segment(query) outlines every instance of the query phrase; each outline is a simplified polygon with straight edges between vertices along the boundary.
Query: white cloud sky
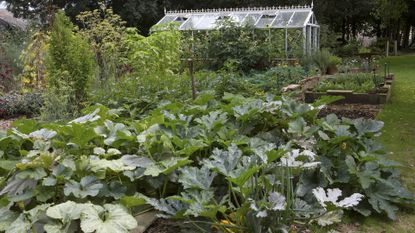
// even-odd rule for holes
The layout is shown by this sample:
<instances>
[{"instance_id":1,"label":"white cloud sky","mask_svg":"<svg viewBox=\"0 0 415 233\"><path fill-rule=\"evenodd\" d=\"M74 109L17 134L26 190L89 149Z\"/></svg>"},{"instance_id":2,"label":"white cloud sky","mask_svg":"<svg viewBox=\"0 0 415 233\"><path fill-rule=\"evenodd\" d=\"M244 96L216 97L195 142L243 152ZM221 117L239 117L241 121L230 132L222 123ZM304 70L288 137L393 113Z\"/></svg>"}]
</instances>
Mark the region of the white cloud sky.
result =
<instances>
[{"instance_id":1,"label":"white cloud sky","mask_svg":"<svg viewBox=\"0 0 415 233\"><path fill-rule=\"evenodd\" d=\"M4 1L0 1L0 9L5 9L6 7L5 2Z\"/></svg>"}]
</instances>

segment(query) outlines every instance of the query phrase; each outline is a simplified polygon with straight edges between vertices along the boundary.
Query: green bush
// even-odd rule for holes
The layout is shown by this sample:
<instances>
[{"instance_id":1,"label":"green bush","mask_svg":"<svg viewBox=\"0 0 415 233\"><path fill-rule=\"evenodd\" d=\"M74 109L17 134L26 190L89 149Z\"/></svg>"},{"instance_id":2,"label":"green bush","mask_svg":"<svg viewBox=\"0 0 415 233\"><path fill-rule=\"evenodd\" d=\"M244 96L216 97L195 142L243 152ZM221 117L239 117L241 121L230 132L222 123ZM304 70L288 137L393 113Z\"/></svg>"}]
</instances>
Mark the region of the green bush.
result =
<instances>
[{"instance_id":1,"label":"green bush","mask_svg":"<svg viewBox=\"0 0 415 233\"><path fill-rule=\"evenodd\" d=\"M4 95L0 96L0 118L10 118L20 116L32 117L38 115L43 105L43 101L42 94L38 93L32 93L20 94L12 92Z\"/></svg>"},{"instance_id":2,"label":"green bush","mask_svg":"<svg viewBox=\"0 0 415 233\"><path fill-rule=\"evenodd\" d=\"M312 54L311 59L313 62L319 69L321 73L321 75L325 75L327 71L327 68L330 66L331 60L332 55L329 50L325 49L320 49L322 50L315 52L316 53Z\"/></svg>"},{"instance_id":3,"label":"green bush","mask_svg":"<svg viewBox=\"0 0 415 233\"><path fill-rule=\"evenodd\" d=\"M330 67L335 67L341 64L342 63L342 59L340 57L333 55L329 57L329 63L328 61L329 67L332 66Z\"/></svg>"},{"instance_id":4,"label":"green bush","mask_svg":"<svg viewBox=\"0 0 415 233\"><path fill-rule=\"evenodd\" d=\"M217 72L202 71L196 73L196 79L198 84L198 88L200 91L213 90L221 97L224 93L229 93L240 94L244 96L263 96L267 93L275 95L280 95L283 88L291 84L296 84L300 81L305 78L306 74L305 70L301 67L297 66L298 67L274 67L266 71L253 71L250 73L239 73L231 70L225 69L217 73Z\"/></svg>"},{"instance_id":5,"label":"green bush","mask_svg":"<svg viewBox=\"0 0 415 233\"><path fill-rule=\"evenodd\" d=\"M322 24L320 24L320 46L323 48L327 48L334 49L339 46L339 42L336 40L342 35L337 34L332 30L330 29L328 25Z\"/></svg>"},{"instance_id":6,"label":"green bush","mask_svg":"<svg viewBox=\"0 0 415 233\"><path fill-rule=\"evenodd\" d=\"M358 93L367 93L376 91L376 89L382 82L383 78L378 75L374 76L370 73L361 73L357 74L340 74L333 78L322 79L314 89L314 91L321 92L325 92L329 90L351 90Z\"/></svg>"},{"instance_id":7,"label":"green bush","mask_svg":"<svg viewBox=\"0 0 415 233\"><path fill-rule=\"evenodd\" d=\"M94 90L94 94L91 98L91 103L101 103L115 108L126 105L136 105L143 102L147 103L150 105L156 104L160 101L165 100L178 99L183 101L188 100L191 96L191 90L190 79L187 74L177 74L161 75L154 73L156 74L150 74L142 77L133 75L128 75L114 83L110 83L106 89L99 90L101 89Z\"/></svg>"},{"instance_id":8,"label":"green bush","mask_svg":"<svg viewBox=\"0 0 415 233\"><path fill-rule=\"evenodd\" d=\"M238 71L248 72L251 70L263 70L273 65L277 59L284 59L288 56L289 58L296 57L302 50L301 40L297 40L301 35L299 30L288 30L289 47L287 56L285 53L285 32L282 30L256 30L253 26L248 24L242 27L229 20L223 20L216 30L205 32L204 31L191 34L185 34L184 38L191 38L184 43L188 53L186 56L193 56L202 60L201 64L202 68L213 70L218 70L224 68L228 60L236 61Z\"/></svg>"},{"instance_id":9,"label":"green bush","mask_svg":"<svg viewBox=\"0 0 415 233\"><path fill-rule=\"evenodd\" d=\"M74 32L74 26L62 11L56 14L50 35L47 63L48 83L48 87L53 92L46 92L46 95L55 92L56 95L62 94L69 95L68 100L61 103L69 106L62 107L70 112L63 114L62 117L76 115L85 106L89 96L89 84L94 75L94 60L91 49L86 40L82 38ZM52 110L57 107L53 102L45 101L45 107L42 115L48 119L61 118ZM44 99L48 99L47 95Z\"/></svg>"},{"instance_id":10,"label":"green bush","mask_svg":"<svg viewBox=\"0 0 415 233\"><path fill-rule=\"evenodd\" d=\"M356 40L351 40L353 41L350 41L344 45L341 45L335 48L335 53L340 56L343 57L348 57L357 55L359 52L359 48L361 48L362 47L360 42Z\"/></svg>"},{"instance_id":11,"label":"green bush","mask_svg":"<svg viewBox=\"0 0 415 233\"><path fill-rule=\"evenodd\" d=\"M114 13L112 9L96 9L92 11L81 12L76 18L81 27L79 31L78 31L81 36L88 39L94 52L97 66L97 76L94 84L97 89L108 88L107 84L110 82L114 82L124 75L125 51L125 46L122 39L125 37L126 29L126 22L122 20L120 16Z\"/></svg>"},{"instance_id":12,"label":"green bush","mask_svg":"<svg viewBox=\"0 0 415 233\"><path fill-rule=\"evenodd\" d=\"M69 72L63 72L60 74L63 80L55 80L54 85L50 85L45 91L43 96L44 100L44 106L42 107L41 116L42 120L51 121L69 119L76 117L79 113L78 105L73 103L76 103L75 95L74 90L65 80L69 79Z\"/></svg>"},{"instance_id":13,"label":"green bush","mask_svg":"<svg viewBox=\"0 0 415 233\"><path fill-rule=\"evenodd\" d=\"M109 82L107 88L95 88L92 102L106 104L111 103L111 106L121 106L126 103L133 103L139 99L146 100L145 102L157 102L162 99L187 99L191 93L190 86L190 80L187 73L181 74L179 70L181 62L181 53L180 49L181 35L177 29L170 28L165 31L156 31L148 37L140 36L134 28L128 28L122 39L126 49L125 54L126 54L125 63L129 70L126 74L116 80Z\"/></svg>"},{"instance_id":14,"label":"green bush","mask_svg":"<svg viewBox=\"0 0 415 233\"><path fill-rule=\"evenodd\" d=\"M125 43L127 51L127 64L131 69L131 75L137 77L144 77L147 75L152 75L156 74L161 76L175 74L179 69L181 61L181 53L180 49L181 43L181 33L173 27L165 31L156 31L148 37L145 37L137 33L137 30L133 28L128 28L126 35L123 39L123 43Z\"/></svg>"}]
</instances>

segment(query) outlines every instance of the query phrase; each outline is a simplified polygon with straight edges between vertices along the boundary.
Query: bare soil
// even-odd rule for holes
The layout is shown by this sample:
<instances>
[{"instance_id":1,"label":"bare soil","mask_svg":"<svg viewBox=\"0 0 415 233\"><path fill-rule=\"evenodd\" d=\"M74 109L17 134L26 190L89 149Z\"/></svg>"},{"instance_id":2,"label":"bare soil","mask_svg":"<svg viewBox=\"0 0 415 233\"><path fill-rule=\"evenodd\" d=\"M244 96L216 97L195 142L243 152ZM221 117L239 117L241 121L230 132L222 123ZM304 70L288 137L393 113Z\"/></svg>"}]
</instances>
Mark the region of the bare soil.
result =
<instances>
[{"instance_id":1,"label":"bare soil","mask_svg":"<svg viewBox=\"0 0 415 233\"><path fill-rule=\"evenodd\" d=\"M382 108L384 106L378 105L372 105L352 104L344 104L340 105L330 105L325 108L319 113L319 117L321 118L326 117L326 116L331 114L335 114L340 117L344 117L352 119L364 118L369 119L375 119L378 114Z\"/></svg>"},{"instance_id":2,"label":"bare soil","mask_svg":"<svg viewBox=\"0 0 415 233\"><path fill-rule=\"evenodd\" d=\"M158 219L144 232L147 233L177 233L181 232L181 228L178 224L178 223L168 220L164 219Z\"/></svg>"}]
</instances>

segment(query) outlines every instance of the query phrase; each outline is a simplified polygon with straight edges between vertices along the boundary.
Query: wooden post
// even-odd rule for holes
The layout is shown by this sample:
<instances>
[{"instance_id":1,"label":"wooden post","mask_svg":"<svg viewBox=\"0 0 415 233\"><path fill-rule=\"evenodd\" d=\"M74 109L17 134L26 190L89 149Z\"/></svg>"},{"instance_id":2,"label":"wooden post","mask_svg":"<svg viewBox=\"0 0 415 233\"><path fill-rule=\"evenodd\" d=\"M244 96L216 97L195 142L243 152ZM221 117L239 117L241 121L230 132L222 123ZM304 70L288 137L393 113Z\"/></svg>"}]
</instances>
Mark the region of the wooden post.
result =
<instances>
[{"instance_id":1,"label":"wooden post","mask_svg":"<svg viewBox=\"0 0 415 233\"><path fill-rule=\"evenodd\" d=\"M388 39L386 46L386 57L389 57L389 55L390 43Z\"/></svg>"},{"instance_id":2,"label":"wooden post","mask_svg":"<svg viewBox=\"0 0 415 233\"><path fill-rule=\"evenodd\" d=\"M391 76L390 75L390 65L388 62L387 71L387 77Z\"/></svg>"},{"instance_id":3,"label":"wooden post","mask_svg":"<svg viewBox=\"0 0 415 233\"><path fill-rule=\"evenodd\" d=\"M398 54L398 43L396 39L394 42L394 55L397 56Z\"/></svg>"},{"instance_id":4,"label":"wooden post","mask_svg":"<svg viewBox=\"0 0 415 233\"><path fill-rule=\"evenodd\" d=\"M189 75L191 80L192 90L192 96L193 100L195 100L197 96L196 95L196 82L194 76L194 66L193 59L188 59L189 65Z\"/></svg>"},{"instance_id":5,"label":"wooden post","mask_svg":"<svg viewBox=\"0 0 415 233\"><path fill-rule=\"evenodd\" d=\"M286 27L285 32L285 46L284 44L285 48L285 54L286 62L288 62L288 30ZM305 50L305 45L304 48Z\"/></svg>"}]
</instances>

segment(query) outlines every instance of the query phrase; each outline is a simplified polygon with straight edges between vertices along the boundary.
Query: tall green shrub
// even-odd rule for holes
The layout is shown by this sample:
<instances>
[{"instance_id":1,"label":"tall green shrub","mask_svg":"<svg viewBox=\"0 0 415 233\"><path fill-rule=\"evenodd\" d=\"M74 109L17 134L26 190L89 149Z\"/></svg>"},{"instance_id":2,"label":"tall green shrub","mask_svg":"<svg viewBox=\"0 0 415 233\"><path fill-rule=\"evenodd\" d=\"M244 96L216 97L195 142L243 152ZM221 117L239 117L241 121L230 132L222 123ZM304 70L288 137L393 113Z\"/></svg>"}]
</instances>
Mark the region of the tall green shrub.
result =
<instances>
[{"instance_id":1,"label":"tall green shrub","mask_svg":"<svg viewBox=\"0 0 415 233\"><path fill-rule=\"evenodd\" d=\"M192 48L193 52L192 56L201 57L208 68L214 70L220 69L224 67L228 60L232 60L236 62L238 70L247 71L254 69L260 69L269 66L273 59L283 56L284 48L284 43L280 41L284 35L278 32L265 30L263 31L257 30L252 26L248 24L242 27L230 20L223 20L218 26L217 30L206 32L193 33L187 38L194 38L188 46Z\"/></svg>"},{"instance_id":2,"label":"tall green shrub","mask_svg":"<svg viewBox=\"0 0 415 233\"><path fill-rule=\"evenodd\" d=\"M190 93L190 82L187 76L180 75L181 53L181 33L176 29L172 27L167 30L159 30L155 27L152 34L147 37L140 35L135 28L127 28L122 38L121 43L125 51L123 49L123 57L122 61L125 66L126 71L120 79L109 83L108 91L104 89L96 90L94 93L93 100L98 103L106 104L111 103L111 106L118 106L127 103L137 103L137 99L155 101L158 99L174 99L186 92Z\"/></svg>"},{"instance_id":3,"label":"tall green shrub","mask_svg":"<svg viewBox=\"0 0 415 233\"><path fill-rule=\"evenodd\" d=\"M325 75L327 72L327 68L329 67L330 63L330 58L332 55L329 50L325 49L321 49L321 50L316 52L312 55L311 59L313 62L319 69L321 73L321 75Z\"/></svg>"},{"instance_id":4,"label":"tall green shrub","mask_svg":"<svg viewBox=\"0 0 415 233\"><path fill-rule=\"evenodd\" d=\"M120 16L116 14L110 9L98 9L91 11L86 11L79 14L76 18L79 23L81 28L79 32L83 37L88 39L94 52L97 68L97 81L99 89L107 86L108 82L116 80L122 76L125 70L123 59L125 47L122 43L122 40L125 35L126 26L126 22L122 20Z\"/></svg>"},{"instance_id":5,"label":"tall green shrub","mask_svg":"<svg viewBox=\"0 0 415 233\"><path fill-rule=\"evenodd\" d=\"M145 37L137 33L136 29L129 28L125 37L124 42L127 48L128 64L132 69L132 72L136 75L141 76L157 74L162 75L167 75L176 73L179 70L181 54L180 50L181 42L181 33L176 29L171 28L170 30L162 31L155 31L152 35Z\"/></svg>"},{"instance_id":6,"label":"tall green shrub","mask_svg":"<svg viewBox=\"0 0 415 233\"><path fill-rule=\"evenodd\" d=\"M55 17L50 36L48 56L46 65L48 76L48 90L45 97L45 107L43 113L45 119L52 120L58 118L65 118L76 114L84 107L88 97L88 91L89 83L94 74L94 60L91 49L87 41L82 38L74 32L74 26L63 12L58 12ZM65 110L62 113L57 115L55 109L58 105Z\"/></svg>"}]
</instances>

